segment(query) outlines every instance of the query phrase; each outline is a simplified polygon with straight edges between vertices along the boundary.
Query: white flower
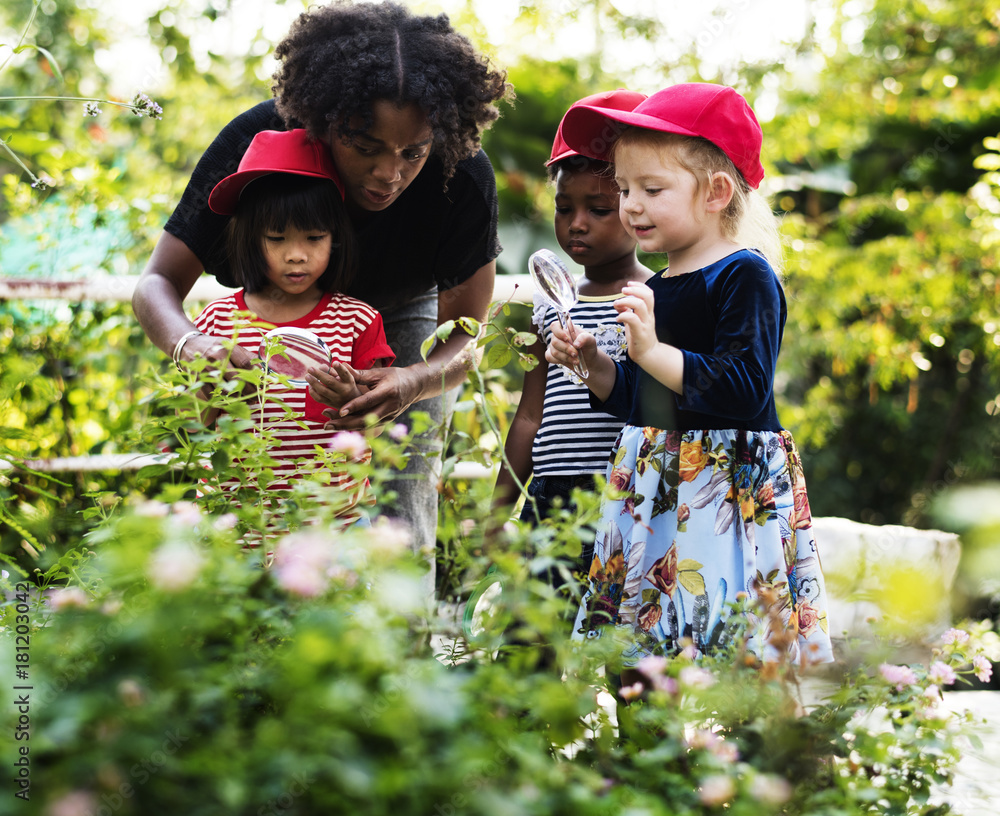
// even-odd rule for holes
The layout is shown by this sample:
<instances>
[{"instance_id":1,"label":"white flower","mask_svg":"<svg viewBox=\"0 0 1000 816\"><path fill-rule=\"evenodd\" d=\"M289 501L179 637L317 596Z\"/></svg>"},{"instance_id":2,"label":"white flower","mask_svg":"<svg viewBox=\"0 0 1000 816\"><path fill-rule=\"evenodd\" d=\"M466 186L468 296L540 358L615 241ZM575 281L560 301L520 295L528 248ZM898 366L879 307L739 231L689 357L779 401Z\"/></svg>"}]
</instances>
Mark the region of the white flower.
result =
<instances>
[{"instance_id":1,"label":"white flower","mask_svg":"<svg viewBox=\"0 0 1000 816\"><path fill-rule=\"evenodd\" d=\"M762 774L753 778L749 787L752 798L762 803L773 806L783 804L791 798L792 790L790 783L782 777L770 774Z\"/></svg>"},{"instance_id":2,"label":"white flower","mask_svg":"<svg viewBox=\"0 0 1000 816\"><path fill-rule=\"evenodd\" d=\"M730 777L722 775L713 775L706 778L698 792L700 802L709 807L714 807L724 804L732 799L736 791L734 782Z\"/></svg>"},{"instance_id":3,"label":"white flower","mask_svg":"<svg viewBox=\"0 0 1000 816\"><path fill-rule=\"evenodd\" d=\"M197 578L205 561L203 555L191 545L184 542L171 541L162 545L155 551L147 569L147 574L152 584L163 591L178 592L190 586Z\"/></svg>"},{"instance_id":4,"label":"white flower","mask_svg":"<svg viewBox=\"0 0 1000 816\"><path fill-rule=\"evenodd\" d=\"M702 689L711 687L716 681L715 677L708 671L703 668L692 666L682 668L678 678L682 686L690 688Z\"/></svg>"},{"instance_id":5,"label":"white flower","mask_svg":"<svg viewBox=\"0 0 1000 816\"><path fill-rule=\"evenodd\" d=\"M126 678L119 682L117 689L119 696L126 707L135 707L140 705L145 701L146 695L141 685L134 678Z\"/></svg>"}]
</instances>

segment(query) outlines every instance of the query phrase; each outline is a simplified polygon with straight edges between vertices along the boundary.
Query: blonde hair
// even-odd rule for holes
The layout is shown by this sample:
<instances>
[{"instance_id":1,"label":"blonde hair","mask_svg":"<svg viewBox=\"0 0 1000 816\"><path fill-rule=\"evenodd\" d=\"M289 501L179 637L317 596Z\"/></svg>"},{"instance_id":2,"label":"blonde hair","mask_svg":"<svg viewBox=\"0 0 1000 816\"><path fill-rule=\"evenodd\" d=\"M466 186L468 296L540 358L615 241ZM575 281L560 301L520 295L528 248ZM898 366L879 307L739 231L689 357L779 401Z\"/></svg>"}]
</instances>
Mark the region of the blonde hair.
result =
<instances>
[{"instance_id":1,"label":"blonde hair","mask_svg":"<svg viewBox=\"0 0 1000 816\"><path fill-rule=\"evenodd\" d=\"M776 218L765 198L759 191L752 189L727 155L713 143L703 138L650 130L629 126L615 142L611 150L612 163L621 146L647 146L662 152L694 176L700 192L718 172L725 173L733 179L734 193L728 205L720 214L723 234L727 239L762 253L780 277L783 266L783 246Z\"/></svg>"}]
</instances>

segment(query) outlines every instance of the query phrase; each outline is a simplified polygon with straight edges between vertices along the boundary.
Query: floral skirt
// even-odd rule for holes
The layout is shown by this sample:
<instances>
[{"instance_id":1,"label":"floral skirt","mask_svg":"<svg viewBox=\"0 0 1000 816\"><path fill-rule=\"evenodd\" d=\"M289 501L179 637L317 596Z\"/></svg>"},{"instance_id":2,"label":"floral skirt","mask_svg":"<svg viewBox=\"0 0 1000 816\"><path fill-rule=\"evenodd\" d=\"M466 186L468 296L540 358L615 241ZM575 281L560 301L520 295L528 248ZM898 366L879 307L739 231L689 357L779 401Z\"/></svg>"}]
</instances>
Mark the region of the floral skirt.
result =
<instances>
[{"instance_id":1,"label":"floral skirt","mask_svg":"<svg viewBox=\"0 0 1000 816\"><path fill-rule=\"evenodd\" d=\"M704 654L727 642L735 631L743 632L750 649L765 662L786 657L805 664L833 661L826 607L826 594L799 455L789 432L723 430L669 431L625 425L613 451L607 472L608 490L602 508L602 523L589 573L589 585L576 618L576 637L600 637L608 625L633 627L644 652L671 654L691 644ZM767 615L761 615L756 599L766 602ZM743 612L733 612L738 601Z\"/></svg>"}]
</instances>

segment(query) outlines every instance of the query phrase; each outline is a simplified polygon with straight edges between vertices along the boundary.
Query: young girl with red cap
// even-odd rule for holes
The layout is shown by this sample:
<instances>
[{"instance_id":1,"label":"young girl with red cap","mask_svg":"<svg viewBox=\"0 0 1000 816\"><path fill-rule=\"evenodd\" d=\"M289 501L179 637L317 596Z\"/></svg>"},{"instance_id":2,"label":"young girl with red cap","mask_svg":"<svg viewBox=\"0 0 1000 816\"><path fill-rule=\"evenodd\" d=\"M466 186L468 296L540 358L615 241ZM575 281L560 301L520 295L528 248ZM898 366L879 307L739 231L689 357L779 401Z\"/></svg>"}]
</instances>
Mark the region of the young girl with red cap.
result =
<instances>
[{"instance_id":1,"label":"young girl with red cap","mask_svg":"<svg viewBox=\"0 0 1000 816\"><path fill-rule=\"evenodd\" d=\"M241 289L208 305L194 321L198 330L182 337L173 356L178 362L185 339L198 333L233 340L256 357L266 332L279 327L310 331L328 346L332 360L323 377L324 386L311 393L304 380L292 380L290 384L267 382L263 400L254 410L254 426L266 426L277 444L268 452L275 461L273 482L261 486L273 491L287 491L292 480L324 466L316 461L315 446L328 447L335 432L324 428L334 410L363 393L353 378L357 371L391 365L395 357L385 339L380 313L365 303L342 293L354 277L353 238L343 205L343 187L326 147L302 130L262 131L254 137L236 172L221 180L212 190L208 203L213 211L231 216L224 236L233 273ZM362 518L358 505L364 488L343 472L333 472L326 502L345 526ZM240 479L231 479L222 486L232 491L240 490ZM369 451L358 451L362 460Z\"/></svg>"},{"instance_id":2,"label":"young girl with red cap","mask_svg":"<svg viewBox=\"0 0 1000 816\"><path fill-rule=\"evenodd\" d=\"M621 192L619 217L644 251L667 253L669 266L646 283L630 282L614 305L627 336L628 358L618 363L599 350L592 335L581 332L573 340L556 325L546 356L550 362L573 366L582 356L590 370L587 382L594 406L627 419L607 466L609 491L576 629L580 636L600 637L608 624L626 627L633 634L623 659L627 668L645 654L672 654L690 645L703 654L730 643L746 623L749 648L765 662L787 655L803 664L832 661L825 590L801 465L792 437L779 423L774 400L774 375L787 309L779 278L780 244L775 218L756 189L764 175L760 160L762 132L750 106L732 87L690 82L660 90L629 112L588 105L568 112L562 131L570 147L610 159ZM748 603L746 615L734 613L732 603L746 597L762 601L767 613Z\"/></svg>"}]
</instances>

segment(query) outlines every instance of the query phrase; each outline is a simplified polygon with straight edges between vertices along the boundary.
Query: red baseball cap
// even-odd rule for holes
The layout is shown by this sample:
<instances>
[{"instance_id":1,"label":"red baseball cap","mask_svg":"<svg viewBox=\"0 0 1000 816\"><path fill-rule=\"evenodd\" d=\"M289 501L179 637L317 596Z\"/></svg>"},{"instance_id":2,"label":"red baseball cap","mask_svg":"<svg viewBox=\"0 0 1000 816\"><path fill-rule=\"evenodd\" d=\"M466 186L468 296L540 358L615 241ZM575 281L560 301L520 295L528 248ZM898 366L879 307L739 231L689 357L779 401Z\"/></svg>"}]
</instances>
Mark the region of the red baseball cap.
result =
<instances>
[{"instance_id":1,"label":"red baseball cap","mask_svg":"<svg viewBox=\"0 0 1000 816\"><path fill-rule=\"evenodd\" d=\"M757 189L765 173L760 161L762 131L754 113L744 98L731 87L708 83L682 83L657 91L629 112L596 105L575 106L568 111L561 126L562 135L570 149L595 158L608 160L611 146L627 125L656 131L704 138L713 143L729 157L751 187Z\"/></svg>"},{"instance_id":2,"label":"red baseball cap","mask_svg":"<svg viewBox=\"0 0 1000 816\"><path fill-rule=\"evenodd\" d=\"M647 98L645 94L624 89L619 89L612 91L602 92L582 98L569 107L570 111L579 106L591 106L606 109L612 109L624 111L632 111L636 106ZM554 141L550 158L546 163L546 167L562 159L577 155L583 155L597 159L601 158L571 148L565 141L563 137L563 125L567 119L564 114Z\"/></svg>"},{"instance_id":3,"label":"red baseball cap","mask_svg":"<svg viewBox=\"0 0 1000 816\"><path fill-rule=\"evenodd\" d=\"M306 129L293 129L286 131L265 130L256 134L239 164L237 172L225 177L213 188L208 201L210 209L217 213L227 215L234 213L240 196L246 186L255 179L268 174L279 173L331 179L334 183L343 199L344 188L334 165L328 148L324 144L309 137Z\"/></svg>"}]
</instances>

